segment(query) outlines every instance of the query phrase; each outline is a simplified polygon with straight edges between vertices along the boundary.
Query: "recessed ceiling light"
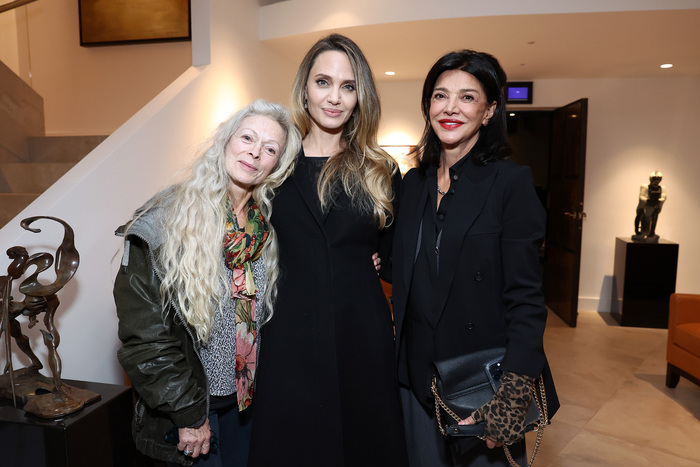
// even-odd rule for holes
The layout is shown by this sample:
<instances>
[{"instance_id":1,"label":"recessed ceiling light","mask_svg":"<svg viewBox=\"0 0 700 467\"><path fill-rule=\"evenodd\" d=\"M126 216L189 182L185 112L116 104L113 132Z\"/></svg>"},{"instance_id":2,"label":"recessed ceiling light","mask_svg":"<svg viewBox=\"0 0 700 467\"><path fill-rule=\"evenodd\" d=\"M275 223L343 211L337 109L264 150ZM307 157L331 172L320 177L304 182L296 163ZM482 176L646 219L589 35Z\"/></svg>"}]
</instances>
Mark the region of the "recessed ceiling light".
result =
<instances>
[{"instance_id":1,"label":"recessed ceiling light","mask_svg":"<svg viewBox=\"0 0 700 467\"><path fill-rule=\"evenodd\" d=\"M668 64L664 64L660 65L660 68L666 69L668 68L672 68L673 66L673 64L667 63Z\"/></svg>"},{"instance_id":2,"label":"recessed ceiling light","mask_svg":"<svg viewBox=\"0 0 700 467\"><path fill-rule=\"evenodd\" d=\"M396 73L392 71L388 71L384 73L386 74L384 75L393 76L396 74Z\"/></svg>"},{"instance_id":3,"label":"recessed ceiling light","mask_svg":"<svg viewBox=\"0 0 700 467\"><path fill-rule=\"evenodd\" d=\"M514 117L515 115L515 113L511 112L509 115L509 116Z\"/></svg>"}]
</instances>

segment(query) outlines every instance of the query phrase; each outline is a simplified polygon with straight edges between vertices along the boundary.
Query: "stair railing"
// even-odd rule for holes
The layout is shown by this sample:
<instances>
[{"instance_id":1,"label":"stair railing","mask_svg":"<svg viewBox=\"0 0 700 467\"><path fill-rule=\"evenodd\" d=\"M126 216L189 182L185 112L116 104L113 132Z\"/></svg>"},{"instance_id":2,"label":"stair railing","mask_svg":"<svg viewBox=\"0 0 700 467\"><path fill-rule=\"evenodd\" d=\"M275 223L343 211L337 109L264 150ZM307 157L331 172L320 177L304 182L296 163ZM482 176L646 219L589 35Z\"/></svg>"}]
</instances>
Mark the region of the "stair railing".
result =
<instances>
[{"instance_id":1,"label":"stair railing","mask_svg":"<svg viewBox=\"0 0 700 467\"><path fill-rule=\"evenodd\" d=\"M37 0L16 0L9 3L2 5L0 5L0 13L2 13L27 4L35 1Z\"/></svg>"}]
</instances>

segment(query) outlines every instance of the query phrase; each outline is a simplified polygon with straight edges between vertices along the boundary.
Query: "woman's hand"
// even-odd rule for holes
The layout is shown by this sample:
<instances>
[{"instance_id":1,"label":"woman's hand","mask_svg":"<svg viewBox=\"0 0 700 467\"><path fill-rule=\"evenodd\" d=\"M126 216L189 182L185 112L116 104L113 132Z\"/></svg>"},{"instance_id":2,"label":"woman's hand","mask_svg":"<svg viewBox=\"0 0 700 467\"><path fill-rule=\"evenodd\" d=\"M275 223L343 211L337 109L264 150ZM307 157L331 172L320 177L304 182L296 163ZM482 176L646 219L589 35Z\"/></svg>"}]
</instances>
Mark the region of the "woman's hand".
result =
<instances>
[{"instance_id":1,"label":"woman's hand","mask_svg":"<svg viewBox=\"0 0 700 467\"><path fill-rule=\"evenodd\" d=\"M381 259L376 251L372 256L373 263L376 271L378 272L381 268Z\"/></svg>"},{"instance_id":2,"label":"woman's hand","mask_svg":"<svg viewBox=\"0 0 700 467\"><path fill-rule=\"evenodd\" d=\"M503 442L499 442L489 438L486 439L486 444L489 449L492 449L496 447L501 447L503 444ZM476 422L472 416L470 415L469 417L459 422L459 425L471 425L476 424Z\"/></svg>"},{"instance_id":3,"label":"woman's hand","mask_svg":"<svg viewBox=\"0 0 700 467\"><path fill-rule=\"evenodd\" d=\"M524 437L526 428L526 415L529 407L532 402L532 385L535 378L510 372L505 372L500 379L500 384L492 400L472 413L468 418L464 420L459 424L468 425L480 422L485 422L484 435L486 439L487 447L491 448L514 442Z\"/></svg>"},{"instance_id":4,"label":"woman's hand","mask_svg":"<svg viewBox=\"0 0 700 467\"><path fill-rule=\"evenodd\" d=\"M207 418L204 423L198 428L178 428L179 441L177 448L187 456L194 458L208 453L210 448L211 429Z\"/></svg>"}]
</instances>

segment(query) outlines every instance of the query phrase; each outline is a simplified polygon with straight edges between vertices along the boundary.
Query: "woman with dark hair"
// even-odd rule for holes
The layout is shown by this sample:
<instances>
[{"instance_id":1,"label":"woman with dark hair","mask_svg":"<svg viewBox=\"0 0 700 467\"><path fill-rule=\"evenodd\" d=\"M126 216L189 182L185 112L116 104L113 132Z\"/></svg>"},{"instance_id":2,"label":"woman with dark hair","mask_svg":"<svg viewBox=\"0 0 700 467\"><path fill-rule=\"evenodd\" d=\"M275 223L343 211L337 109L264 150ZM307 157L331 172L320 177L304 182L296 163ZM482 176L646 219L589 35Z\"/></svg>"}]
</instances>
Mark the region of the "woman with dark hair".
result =
<instances>
[{"instance_id":1,"label":"woman with dark hair","mask_svg":"<svg viewBox=\"0 0 700 467\"><path fill-rule=\"evenodd\" d=\"M391 314L371 257L376 252L389 259L399 180L398 166L378 145L376 138L380 114L379 99L370 67L358 46L348 38L334 33L313 45L301 63L292 90L292 116L304 139L293 175L277 190L271 222L279 236L280 270L274 319L261 331L265 343L261 349L250 459L250 466L324 467L343 466L405 466L407 461L396 372Z\"/></svg>"},{"instance_id":2,"label":"woman with dark hair","mask_svg":"<svg viewBox=\"0 0 700 467\"><path fill-rule=\"evenodd\" d=\"M530 170L507 159L509 151L506 129L505 101L502 92L507 76L496 59L489 54L466 50L442 56L429 71L424 84L421 105L425 121L425 131L418 147L419 166L407 173L403 180L401 207L396 226L393 255L393 301L401 392L411 467L508 465L503 450L491 448L508 443L517 462L525 463L524 416L531 399L516 388L526 387L544 373L551 416L559 407L542 344L547 312L542 295L538 252L545 230L545 213L533 187ZM495 347L506 347L501 384L494 399L463 423L485 422L486 441L467 450L459 443L452 443L439 433L430 387L434 362Z\"/></svg>"}]
</instances>

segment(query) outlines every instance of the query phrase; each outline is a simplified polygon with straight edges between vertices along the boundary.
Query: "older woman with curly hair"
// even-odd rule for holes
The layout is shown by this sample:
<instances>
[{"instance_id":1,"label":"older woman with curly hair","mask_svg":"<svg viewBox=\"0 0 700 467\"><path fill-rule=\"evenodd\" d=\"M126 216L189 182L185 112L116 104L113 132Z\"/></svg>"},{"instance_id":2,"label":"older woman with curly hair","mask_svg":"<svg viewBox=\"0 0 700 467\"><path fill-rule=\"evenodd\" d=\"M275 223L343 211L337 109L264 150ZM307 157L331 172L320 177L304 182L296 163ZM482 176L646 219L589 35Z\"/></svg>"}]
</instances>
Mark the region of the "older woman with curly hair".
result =
<instances>
[{"instance_id":1,"label":"older woman with curly hair","mask_svg":"<svg viewBox=\"0 0 700 467\"><path fill-rule=\"evenodd\" d=\"M157 194L139 210L128 224L120 229L125 238L124 258L114 288L122 347L117 355L138 396L132 430L138 449L150 457L188 466L197 458L197 466L246 466L247 462L259 338L258 329L270 319L277 288L277 238L268 220L272 212L272 194L291 172L301 139L285 107L258 99L221 124L194 165L188 177Z\"/></svg>"}]
</instances>

